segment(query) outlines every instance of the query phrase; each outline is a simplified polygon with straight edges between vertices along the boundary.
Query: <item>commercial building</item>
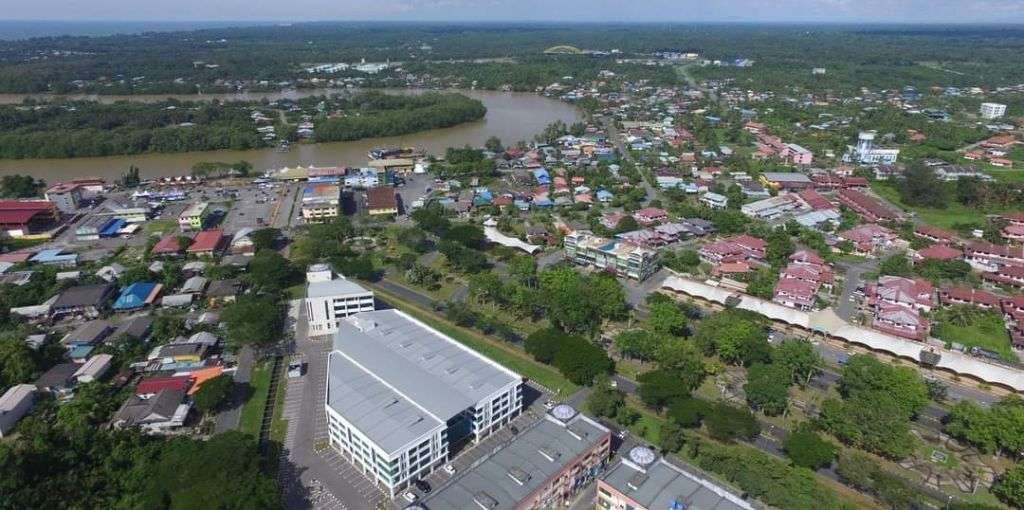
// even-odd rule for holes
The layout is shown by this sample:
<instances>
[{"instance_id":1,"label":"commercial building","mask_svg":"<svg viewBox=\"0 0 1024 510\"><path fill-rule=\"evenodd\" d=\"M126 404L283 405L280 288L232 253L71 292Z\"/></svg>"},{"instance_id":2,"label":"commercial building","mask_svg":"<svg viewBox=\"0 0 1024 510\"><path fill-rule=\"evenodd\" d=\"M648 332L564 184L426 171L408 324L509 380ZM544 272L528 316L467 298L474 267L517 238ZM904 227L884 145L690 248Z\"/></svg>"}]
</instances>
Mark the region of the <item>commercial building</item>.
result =
<instances>
[{"instance_id":1,"label":"commercial building","mask_svg":"<svg viewBox=\"0 0 1024 510\"><path fill-rule=\"evenodd\" d=\"M0 200L0 231L6 232L10 237L22 237L40 233L54 227L60 218L58 210L52 202L45 200Z\"/></svg>"},{"instance_id":2,"label":"commercial building","mask_svg":"<svg viewBox=\"0 0 1024 510\"><path fill-rule=\"evenodd\" d=\"M307 271L306 307L310 334L315 335L331 334L337 331L341 319L357 313L375 310L374 293L341 276L337 276L327 264L314 264Z\"/></svg>"},{"instance_id":3,"label":"commercial building","mask_svg":"<svg viewBox=\"0 0 1024 510\"><path fill-rule=\"evenodd\" d=\"M471 440L478 441L507 424L522 410L522 377L400 311L381 310L361 313L341 320L328 359L326 405L329 444L392 496L448 461L449 446Z\"/></svg>"},{"instance_id":4,"label":"commercial building","mask_svg":"<svg viewBox=\"0 0 1024 510\"><path fill-rule=\"evenodd\" d=\"M813 188L814 184L810 177L802 173L794 172L767 172L760 175L760 181L764 186L778 190L783 190L796 191L806 189Z\"/></svg>"},{"instance_id":5,"label":"commercial building","mask_svg":"<svg viewBox=\"0 0 1024 510\"><path fill-rule=\"evenodd\" d=\"M573 231L564 238L565 258L579 265L589 266L623 276L639 280L644 280L660 268L660 258L656 251L641 247L631 243L599 237L588 231Z\"/></svg>"},{"instance_id":6,"label":"commercial building","mask_svg":"<svg viewBox=\"0 0 1024 510\"><path fill-rule=\"evenodd\" d=\"M35 386L28 384L21 384L10 387L0 398L0 438L5 437L23 416L28 413L33 405L34 401Z\"/></svg>"},{"instance_id":7,"label":"commercial building","mask_svg":"<svg viewBox=\"0 0 1024 510\"><path fill-rule=\"evenodd\" d=\"M82 187L76 183L57 183L46 190L44 194L44 198L52 203L62 212L70 214L76 212L82 199Z\"/></svg>"},{"instance_id":8,"label":"commercial building","mask_svg":"<svg viewBox=\"0 0 1024 510\"><path fill-rule=\"evenodd\" d=\"M607 510L676 510L693 509L736 510L755 510L753 505L701 475L676 465L663 458L659 459L654 451L644 446L637 446L630 450L625 458L597 481L597 508Z\"/></svg>"},{"instance_id":9,"label":"commercial building","mask_svg":"<svg viewBox=\"0 0 1024 510\"><path fill-rule=\"evenodd\" d=\"M317 223L327 221L338 216L340 209L340 201L341 187L335 184L307 184L303 190L301 211L303 219L308 223Z\"/></svg>"},{"instance_id":10,"label":"commercial building","mask_svg":"<svg viewBox=\"0 0 1024 510\"><path fill-rule=\"evenodd\" d=\"M179 227L183 230L202 230L205 219L208 213L209 205L205 202L199 202L189 205L179 216Z\"/></svg>"},{"instance_id":11,"label":"commercial building","mask_svg":"<svg viewBox=\"0 0 1024 510\"><path fill-rule=\"evenodd\" d=\"M555 407L539 421L466 471L459 473L448 483L422 501L420 506L433 510L459 510L477 507L493 510L527 510L568 507L577 493L602 471L609 456L611 434L608 429L564 403Z\"/></svg>"},{"instance_id":12,"label":"commercial building","mask_svg":"<svg viewBox=\"0 0 1024 510\"><path fill-rule=\"evenodd\" d=\"M398 214L398 205L395 190L392 186L383 186L374 188L368 189L366 193L366 207L370 215L377 215Z\"/></svg>"},{"instance_id":13,"label":"commercial building","mask_svg":"<svg viewBox=\"0 0 1024 510\"><path fill-rule=\"evenodd\" d=\"M878 200L859 191L848 189L843 189L838 192L837 196L839 201L851 209L866 220L870 222L887 221L892 221L900 219L900 213Z\"/></svg>"},{"instance_id":14,"label":"commercial building","mask_svg":"<svg viewBox=\"0 0 1024 510\"><path fill-rule=\"evenodd\" d=\"M982 118L987 119L993 119L1005 116L1007 106L1004 104L988 102L983 102L980 106L979 112Z\"/></svg>"},{"instance_id":15,"label":"commercial building","mask_svg":"<svg viewBox=\"0 0 1024 510\"><path fill-rule=\"evenodd\" d=\"M749 217L766 221L772 221L780 218L784 216L808 210L810 208L795 194L784 194L741 205L741 212Z\"/></svg>"}]
</instances>

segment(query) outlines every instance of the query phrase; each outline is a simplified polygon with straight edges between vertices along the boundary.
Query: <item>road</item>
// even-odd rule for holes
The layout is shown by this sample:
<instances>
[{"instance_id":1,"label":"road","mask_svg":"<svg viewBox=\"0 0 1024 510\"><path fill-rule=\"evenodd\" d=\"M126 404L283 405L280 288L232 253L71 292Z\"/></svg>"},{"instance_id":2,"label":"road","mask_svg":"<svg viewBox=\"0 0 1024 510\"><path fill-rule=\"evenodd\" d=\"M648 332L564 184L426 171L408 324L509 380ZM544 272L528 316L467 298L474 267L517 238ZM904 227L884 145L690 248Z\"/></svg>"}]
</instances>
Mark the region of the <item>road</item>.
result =
<instances>
[{"instance_id":1,"label":"road","mask_svg":"<svg viewBox=\"0 0 1024 510\"><path fill-rule=\"evenodd\" d=\"M863 280L863 275L877 268L878 261L875 259L871 259L855 264L839 264L839 268L845 268L844 286L835 311L838 316L843 319L849 321L857 312L859 305L859 301L854 293L861 284Z\"/></svg>"},{"instance_id":2,"label":"road","mask_svg":"<svg viewBox=\"0 0 1024 510\"><path fill-rule=\"evenodd\" d=\"M607 132L607 137L615 146L623 159L633 161L632 156L625 144L625 142L615 126L614 120L608 118L603 116L595 116L601 123ZM655 198L657 192L647 178L646 169L641 169L641 183L645 191L645 197L642 203L646 207L651 200Z\"/></svg>"},{"instance_id":3,"label":"road","mask_svg":"<svg viewBox=\"0 0 1024 510\"><path fill-rule=\"evenodd\" d=\"M254 350L250 347L246 346L239 351L237 359L237 366L233 378L235 384L228 406L218 414L214 432L217 434L239 428L241 412L250 391L249 383L255 358Z\"/></svg>"}]
</instances>

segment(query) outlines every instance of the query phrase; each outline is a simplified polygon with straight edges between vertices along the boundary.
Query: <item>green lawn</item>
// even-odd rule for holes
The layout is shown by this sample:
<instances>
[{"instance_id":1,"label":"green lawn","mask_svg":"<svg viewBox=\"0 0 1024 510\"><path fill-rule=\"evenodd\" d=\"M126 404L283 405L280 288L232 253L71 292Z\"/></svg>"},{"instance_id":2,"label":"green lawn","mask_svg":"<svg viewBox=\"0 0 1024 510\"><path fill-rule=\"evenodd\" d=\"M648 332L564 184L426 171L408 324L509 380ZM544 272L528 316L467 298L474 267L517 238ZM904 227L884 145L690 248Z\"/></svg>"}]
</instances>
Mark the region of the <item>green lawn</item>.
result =
<instances>
[{"instance_id":1,"label":"green lawn","mask_svg":"<svg viewBox=\"0 0 1024 510\"><path fill-rule=\"evenodd\" d=\"M285 289L286 294L292 299L300 299L305 298L306 288L305 282L300 284L294 285Z\"/></svg>"},{"instance_id":2,"label":"green lawn","mask_svg":"<svg viewBox=\"0 0 1024 510\"><path fill-rule=\"evenodd\" d=\"M986 212L978 209L967 207L954 201L945 209L936 209L921 207L913 207L907 206L900 201L899 195L895 188L890 184L882 182L872 182L871 189L878 195L906 210L914 212L918 218L926 223L943 228L950 229L957 223L985 223Z\"/></svg>"},{"instance_id":3,"label":"green lawn","mask_svg":"<svg viewBox=\"0 0 1024 510\"><path fill-rule=\"evenodd\" d=\"M271 365L267 363L260 363L253 368L250 379L250 384L252 391L242 410L240 421L239 430L258 438L263 415L264 407L268 397L270 381Z\"/></svg>"},{"instance_id":4,"label":"green lawn","mask_svg":"<svg viewBox=\"0 0 1024 510\"><path fill-rule=\"evenodd\" d=\"M455 325L433 313L401 299L375 286L374 291L382 298L400 310L453 338L463 344L514 371L556 392L563 397L571 394L577 390L578 386L567 380L554 368L536 361L527 354L516 347L474 331Z\"/></svg>"},{"instance_id":5,"label":"green lawn","mask_svg":"<svg viewBox=\"0 0 1024 510\"><path fill-rule=\"evenodd\" d=\"M154 234L158 233L167 234L176 231L178 228L178 222L172 219L154 220L146 221L144 229L147 234Z\"/></svg>"},{"instance_id":6,"label":"green lawn","mask_svg":"<svg viewBox=\"0 0 1024 510\"><path fill-rule=\"evenodd\" d=\"M1012 352L1002 317L996 312L979 312L971 324L964 326L955 325L944 319L940 311L932 330L932 335L948 343L955 342L970 347L978 347L998 353L1005 359L1009 361L1017 361L1017 356Z\"/></svg>"}]
</instances>

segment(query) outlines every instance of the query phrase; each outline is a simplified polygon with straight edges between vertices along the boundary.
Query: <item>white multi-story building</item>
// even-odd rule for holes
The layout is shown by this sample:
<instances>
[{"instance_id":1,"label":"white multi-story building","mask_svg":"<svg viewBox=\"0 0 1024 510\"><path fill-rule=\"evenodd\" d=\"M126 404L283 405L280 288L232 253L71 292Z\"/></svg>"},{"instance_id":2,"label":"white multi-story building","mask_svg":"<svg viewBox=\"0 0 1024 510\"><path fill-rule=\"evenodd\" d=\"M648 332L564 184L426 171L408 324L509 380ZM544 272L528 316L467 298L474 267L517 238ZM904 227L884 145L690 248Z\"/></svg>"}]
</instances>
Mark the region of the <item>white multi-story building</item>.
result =
<instances>
[{"instance_id":1,"label":"white multi-story building","mask_svg":"<svg viewBox=\"0 0 1024 510\"><path fill-rule=\"evenodd\" d=\"M980 105L980 115L986 119L993 119L1003 117L1006 112L1007 106L1004 104L988 102L985 102Z\"/></svg>"},{"instance_id":2,"label":"white multi-story building","mask_svg":"<svg viewBox=\"0 0 1024 510\"><path fill-rule=\"evenodd\" d=\"M638 280L645 280L660 268L660 259L657 251L645 248L629 242L598 237L587 231L573 231L564 237L564 248L565 258L577 264L589 266Z\"/></svg>"},{"instance_id":3,"label":"white multi-story building","mask_svg":"<svg viewBox=\"0 0 1024 510\"><path fill-rule=\"evenodd\" d=\"M449 461L449 446L472 440L478 441L509 423L522 409L522 377L400 311L392 309L361 313L341 320L328 361L325 403L329 444L392 496Z\"/></svg>"},{"instance_id":4,"label":"white multi-story building","mask_svg":"<svg viewBox=\"0 0 1024 510\"><path fill-rule=\"evenodd\" d=\"M331 334L337 331L341 319L357 313L375 310L373 292L335 273L327 264L316 264L309 267L307 274L306 311L309 324L309 334L313 336Z\"/></svg>"}]
</instances>

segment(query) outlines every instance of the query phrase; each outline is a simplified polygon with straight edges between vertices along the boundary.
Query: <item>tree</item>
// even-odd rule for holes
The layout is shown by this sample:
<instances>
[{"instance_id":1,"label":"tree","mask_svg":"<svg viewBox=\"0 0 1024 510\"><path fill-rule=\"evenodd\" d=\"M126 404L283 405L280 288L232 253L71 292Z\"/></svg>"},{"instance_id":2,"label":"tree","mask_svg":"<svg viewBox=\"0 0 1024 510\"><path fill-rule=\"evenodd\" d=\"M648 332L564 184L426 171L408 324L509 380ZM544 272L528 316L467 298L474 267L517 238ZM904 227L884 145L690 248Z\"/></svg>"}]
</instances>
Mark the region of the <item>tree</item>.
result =
<instances>
[{"instance_id":1,"label":"tree","mask_svg":"<svg viewBox=\"0 0 1024 510\"><path fill-rule=\"evenodd\" d=\"M253 345L259 347L267 347L279 339L283 323L282 310L274 300L268 296L243 295L238 297L234 302L229 304L223 309L221 317L226 326L228 340L235 346Z\"/></svg>"},{"instance_id":2,"label":"tree","mask_svg":"<svg viewBox=\"0 0 1024 510\"><path fill-rule=\"evenodd\" d=\"M1024 464L1019 463L1002 474L992 487L992 493L998 497L1001 501L1015 508L1020 508L1024 507Z\"/></svg>"},{"instance_id":3,"label":"tree","mask_svg":"<svg viewBox=\"0 0 1024 510\"><path fill-rule=\"evenodd\" d=\"M789 435L784 443L784 449L787 455L795 465L805 467L814 471L831 465L836 456L837 448L832 443L820 437L807 422L797 426Z\"/></svg>"},{"instance_id":4,"label":"tree","mask_svg":"<svg viewBox=\"0 0 1024 510\"><path fill-rule=\"evenodd\" d=\"M621 233L634 231L640 228L638 223L631 215L626 215L620 219L613 230L613 233L617 234Z\"/></svg>"},{"instance_id":5,"label":"tree","mask_svg":"<svg viewBox=\"0 0 1024 510\"><path fill-rule=\"evenodd\" d=\"M426 232L416 227L407 227L398 232L397 240L400 244L418 253L426 253L429 249L430 244Z\"/></svg>"},{"instance_id":6,"label":"tree","mask_svg":"<svg viewBox=\"0 0 1024 510\"><path fill-rule=\"evenodd\" d=\"M913 451L917 442L910 432L909 419L894 398L879 393L864 393L842 401L830 399L823 403L819 418L822 427L844 442L855 447L895 459L901 459Z\"/></svg>"},{"instance_id":7,"label":"tree","mask_svg":"<svg viewBox=\"0 0 1024 510\"><path fill-rule=\"evenodd\" d=\"M811 378L820 371L822 364L821 356L815 351L813 345L809 342L797 339L787 339L777 346L772 352L772 363L786 368L789 375L789 380L802 386L808 383Z\"/></svg>"},{"instance_id":8,"label":"tree","mask_svg":"<svg viewBox=\"0 0 1024 510\"><path fill-rule=\"evenodd\" d=\"M707 402L698 398L692 397L676 398L669 406L668 416L671 421L683 427L692 428L700 426L702 420L709 410L709 406Z\"/></svg>"},{"instance_id":9,"label":"tree","mask_svg":"<svg viewBox=\"0 0 1024 510\"><path fill-rule=\"evenodd\" d=\"M533 332L524 340L524 347L525 351L533 356L535 360L548 364L552 363L562 341L565 337L564 333L554 328L546 328Z\"/></svg>"},{"instance_id":10,"label":"tree","mask_svg":"<svg viewBox=\"0 0 1024 510\"><path fill-rule=\"evenodd\" d=\"M667 406L676 400L689 397L695 388L692 377L687 380L687 375L678 370L666 369L657 369L642 374L638 377L639 387L638 392L641 400L647 405L657 409Z\"/></svg>"},{"instance_id":11,"label":"tree","mask_svg":"<svg viewBox=\"0 0 1024 510\"><path fill-rule=\"evenodd\" d=\"M881 395L889 397L901 413L908 419L918 413L929 401L927 389L920 375L914 368L888 365L881 362L872 356L864 354L859 354L850 357L843 369L839 390L847 398L864 396L866 401L870 401Z\"/></svg>"},{"instance_id":12,"label":"tree","mask_svg":"<svg viewBox=\"0 0 1024 510\"><path fill-rule=\"evenodd\" d=\"M453 225L440 237L444 240L456 242L468 248L475 249L481 248L486 238L482 229L479 225L463 223Z\"/></svg>"},{"instance_id":13,"label":"tree","mask_svg":"<svg viewBox=\"0 0 1024 510\"><path fill-rule=\"evenodd\" d=\"M733 309L728 309L709 316L699 323L694 333L694 339L706 352L716 353L725 361L729 363L749 365L758 361L767 362L770 358L770 346L767 341L767 335L763 318L749 311Z\"/></svg>"},{"instance_id":14,"label":"tree","mask_svg":"<svg viewBox=\"0 0 1024 510\"><path fill-rule=\"evenodd\" d=\"M687 323L687 318L675 303L671 301L659 301L648 306L648 323L651 329L656 333L663 335L681 336L685 332L685 328Z\"/></svg>"},{"instance_id":15,"label":"tree","mask_svg":"<svg viewBox=\"0 0 1024 510\"><path fill-rule=\"evenodd\" d=\"M625 404L624 394L619 390L611 386L607 378L602 377L598 379L587 398L584 405L588 412L599 417L614 418Z\"/></svg>"},{"instance_id":16,"label":"tree","mask_svg":"<svg viewBox=\"0 0 1024 510\"><path fill-rule=\"evenodd\" d=\"M900 276L909 277L913 275L913 270L905 253L895 253L884 258L879 264L879 274L884 275Z\"/></svg>"},{"instance_id":17,"label":"tree","mask_svg":"<svg viewBox=\"0 0 1024 510\"><path fill-rule=\"evenodd\" d=\"M17 384L25 383L31 380L37 369L33 351L19 335L4 335L0 340L0 389L5 389Z\"/></svg>"},{"instance_id":18,"label":"tree","mask_svg":"<svg viewBox=\"0 0 1024 510\"><path fill-rule=\"evenodd\" d=\"M6 175L0 178L0 198L31 198L39 196L41 192L46 185L45 181L36 179L29 175L14 174L12 175Z\"/></svg>"},{"instance_id":19,"label":"tree","mask_svg":"<svg viewBox=\"0 0 1024 510\"><path fill-rule=\"evenodd\" d=\"M197 410L203 413L208 413L216 410L224 404L233 390L234 384L232 376L226 374L222 374L206 381L205 381L193 395L193 402Z\"/></svg>"},{"instance_id":20,"label":"tree","mask_svg":"<svg viewBox=\"0 0 1024 510\"><path fill-rule=\"evenodd\" d=\"M786 367L780 365L759 363L755 363L748 368L747 375L747 381L744 387L747 402L751 408L761 411L770 416L782 414L786 410L788 398L788 389L792 379L790 374Z\"/></svg>"},{"instance_id":21,"label":"tree","mask_svg":"<svg viewBox=\"0 0 1024 510\"><path fill-rule=\"evenodd\" d=\"M495 153L499 153L504 152L504 147L500 139L495 136L491 136L485 141L484 146L488 151Z\"/></svg>"},{"instance_id":22,"label":"tree","mask_svg":"<svg viewBox=\"0 0 1024 510\"><path fill-rule=\"evenodd\" d=\"M771 231L766 239L766 259L776 268L781 267L795 250L795 246L785 228L779 228Z\"/></svg>"},{"instance_id":23,"label":"tree","mask_svg":"<svg viewBox=\"0 0 1024 510\"><path fill-rule=\"evenodd\" d=\"M591 385L596 377L612 373L614 369L614 363L608 356L604 349L582 338L573 336L561 346L554 358L553 365L557 367L564 376L577 385Z\"/></svg>"},{"instance_id":24,"label":"tree","mask_svg":"<svg viewBox=\"0 0 1024 510\"><path fill-rule=\"evenodd\" d=\"M264 250L258 252L253 256L249 266L249 278L256 287L262 291L271 293L278 292L297 282L299 274L293 266L290 261L274 250Z\"/></svg>"},{"instance_id":25,"label":"tree","mask_svg":"<svg viewBox=\"0 0 1024 510\"><path fill-rule=\"evenodd\" d=\"M451 224L446 215L444 207L439 204L432 203L424 207L415 210L410 214L417 227L425 231L441 236L449 229Z\"/></svg>"},{"instance_id":26,"label":"tree","mask_svg":"<svg viewBox=\"0 0 1024 510\"><path fill-rule=\"evenodd\" d=\"M672 421L668 421L663 424L659 431L659 449L665 453L672 453L680 451L685 443L685 431L682 426Z\"/></svg>"},{"instance_id":27,"label":"tree","mask_svg":"<svg viewBox=\"0 0 1024 510\"><path fill-rule=\"evenodd\" d=\"M946 184L938 179L933 171L918 160L909 164L896 184L901 200L905 204L913 206L921 206L940 209L948 208L950 197L950 192Z\"/></svg>"},{"instance_id":28,"label":"tree","mask_svg":"<svg viewBox=\"0 0 1024 510\"><path fill-rule=\"evenodd\" d=\"M974 402L965 400L957 403L951 410L944 430L952 436L965 441L987 453L995 453L1001 450L1010 455L1015 455L1024 449L1024 401L1014 395L1003 399L987 409L981 407Z\"/></svg>"},{"instance_id":29,"label":"tree","mask_svg":"<svg viewBox=\"0 0 1024 510\"><path fill-rule=\"evenodd\" d=\"M141 486L139 506L145 508L198 508L203 507L241 509L271 509L280 507L280 496L274 479L261 470L262 459L253 438L237 431L217 435L205 442L181 437L168 440L153 458L144 460L136 469L142 471L135 476ZM198 465L218 465L216 470L194 469Z\"/></svg>"},{"instance_id":30,"label":"tree","mask_svg":"<svg viewBox=\"0 0 1024 510\"><path fill-rule=\"evenodd\" d=\"M778 279L778 274L776 270L770 267L764 267L752 273L747 284L746 291L750 295L764 299L771 299L774 293L774 289Z\"/></svg>"},{"instance_id":31,"label":"tree","mask_svg":"<svg viewBox=\"0 0 1024 510\"><path fill-rule=\"evenodd\" d=\"M616 335L614 342L615 346L623 356L644 361L649 361L655 358L658 354L662 344L663 340L653 333L646 330L627 330Z\"/></svg>"},{"instance_id":32,"label":"tree","mask_svg":"<svg viewBox=\"0 0 1024 510\"><path fill-rule=\"evenodd\" d=\"M277 239L280 237L281 233L279 229L269 227L252 231L249 236L253 243L254 247L257 252L267 249L272 249Z\"/></svg>"},{"instance_id":33,"label":"tree","mask_svg":"<svg viewBox=\"0 0 1024 510\"><path fill-rule=\"evenodd\" d=\"M760 433L760 426L756 418L748 410L737 408L723 402L717 402L710 406L703 420L710 436L721 441L731 441L735 439L752 439Z\"/></svg>"},{"instance_id":34,"label":"tree","mask_svg":"<svg viewBox=\"0 0 1024 510\"><path fill-rule=\"evenodd\" d=\"M614 319L622 316L625 310L625 301L624 292L615 278L599 276L585 276L568 267L554 267L544 271L538 276L539 291L548 319L559 328L568 332L588 332L594 330L603 319Z\"/></svg>"}]
</instances>

